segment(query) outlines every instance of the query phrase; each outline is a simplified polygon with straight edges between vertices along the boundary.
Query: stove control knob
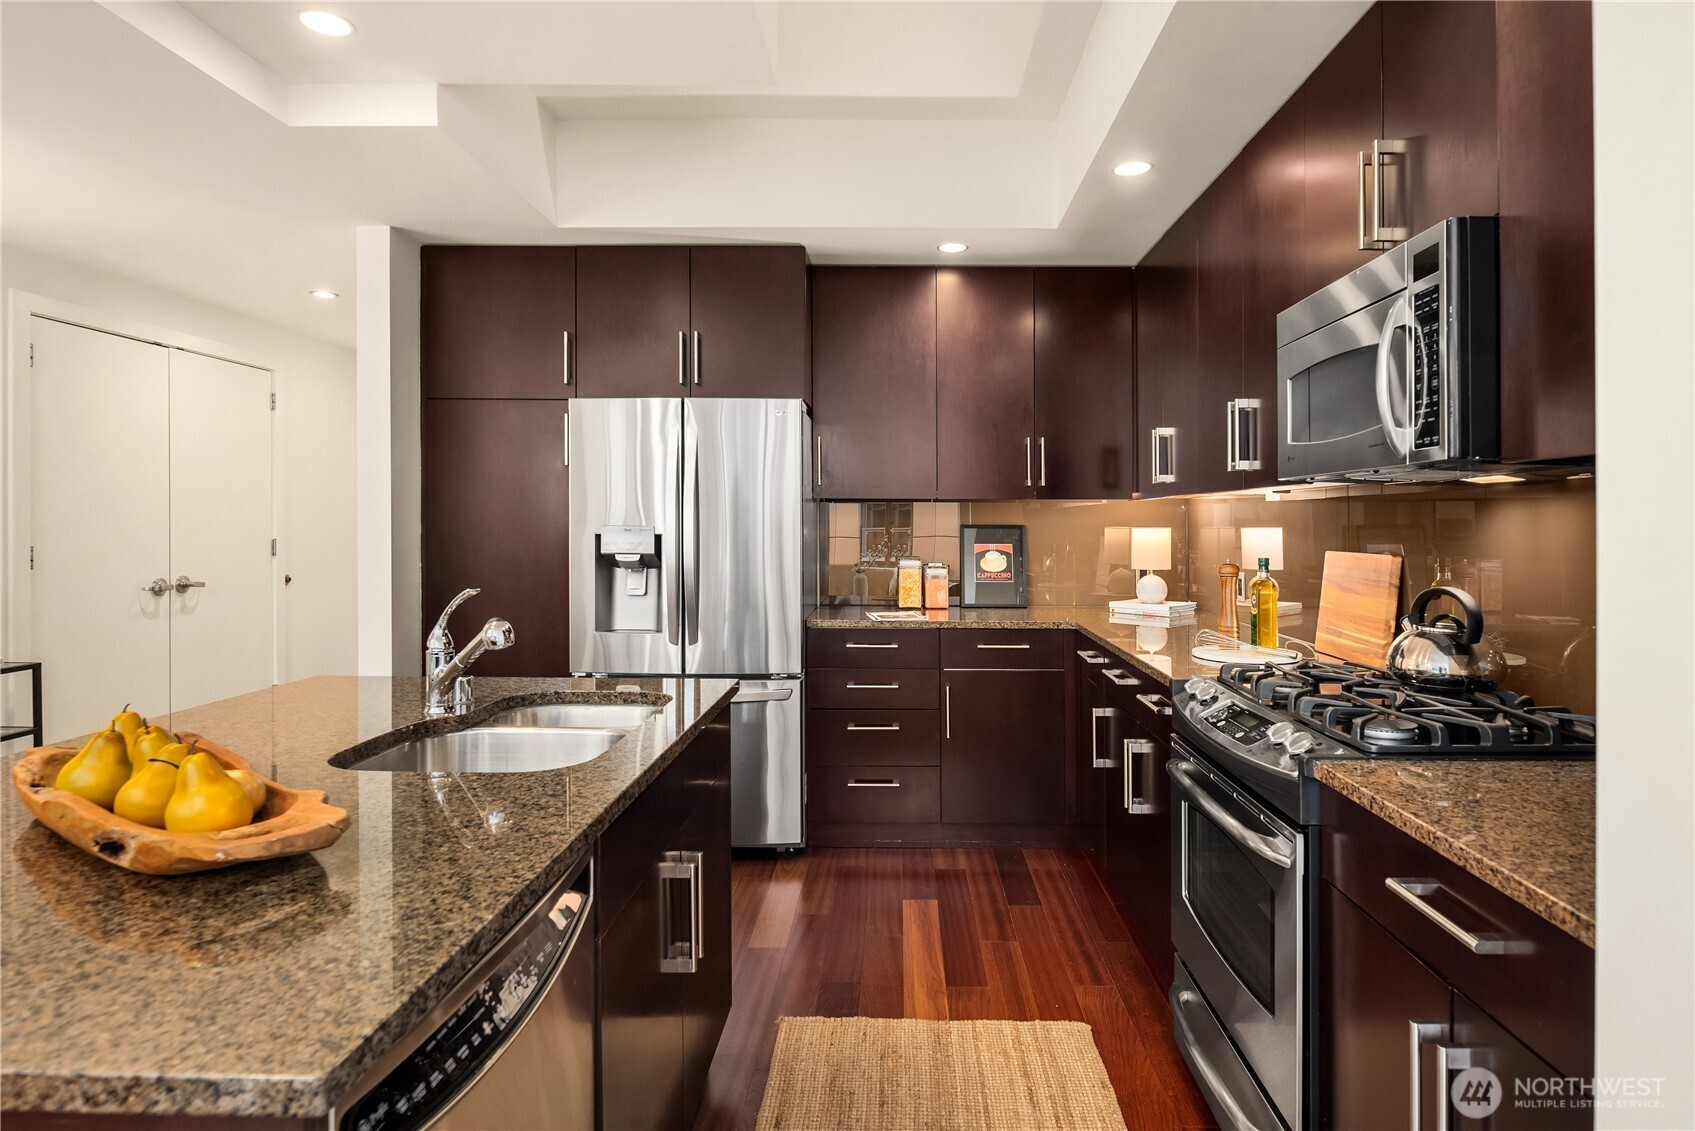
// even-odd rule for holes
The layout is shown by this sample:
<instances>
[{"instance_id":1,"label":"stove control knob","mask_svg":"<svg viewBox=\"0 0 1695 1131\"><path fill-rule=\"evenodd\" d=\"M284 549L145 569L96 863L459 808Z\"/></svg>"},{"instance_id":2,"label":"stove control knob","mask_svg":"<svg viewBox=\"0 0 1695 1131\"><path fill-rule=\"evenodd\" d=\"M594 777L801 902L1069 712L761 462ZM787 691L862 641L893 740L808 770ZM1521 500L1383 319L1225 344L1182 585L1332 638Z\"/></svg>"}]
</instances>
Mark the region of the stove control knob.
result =
<instances>
[{"instance_id":1,"label":"stove control knob","mask_svg":"<svg viewBox=\"0 0 1695 1131\"><path fill-rule=\"evenodd\" d=\"M1184 687L1185 691L1198 702L1205 704L1216 698L1219 692L1219 686L1215 681L1201 677L1193 677L1185 682Z\"/></svg>"},{"instance_id":2,"label":"stove control knob","mask_svg":"<svg viewBox=\"0 0 1695 1131\"><path fill-rule=\"evenodd\" d=\"M1291 755L1300 755L1312 749L1315 744L1313 737L1305 732L1297 731L1286 740L1285 747Z\"/></svg>"},{"instance_id":3,"label":"stove control knob","mask_svg":"<svg viewBox=\"0 0 1695 1131\"><path fill-rule=\"evenodd\" d=\"M1283 721L1272 724L1267 731L1267 737L1273 745L1285 745L1297 732L1295 727L1291 722Z\"/></svg>"}]
</instances>

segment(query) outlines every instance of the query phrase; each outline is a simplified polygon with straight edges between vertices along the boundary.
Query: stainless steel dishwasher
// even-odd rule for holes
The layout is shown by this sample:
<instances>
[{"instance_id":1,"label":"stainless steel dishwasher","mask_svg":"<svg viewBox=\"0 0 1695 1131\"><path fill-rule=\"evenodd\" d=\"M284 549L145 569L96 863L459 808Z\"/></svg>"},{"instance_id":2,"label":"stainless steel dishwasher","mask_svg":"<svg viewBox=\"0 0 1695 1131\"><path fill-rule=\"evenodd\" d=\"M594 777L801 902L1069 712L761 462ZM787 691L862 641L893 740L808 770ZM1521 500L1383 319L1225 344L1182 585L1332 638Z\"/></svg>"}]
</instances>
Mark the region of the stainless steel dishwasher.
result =
<instances>
[{"instance_id":1,"label":"stainless steel dishwasher","mask_svg":"<svg viewBox=\"0 0 1695 1131\"><path fill-rule=\"evenodd\" d=\"M355 1087L332 1114L328 1125L336 1131L593 1131L595 1121L593 887L592 867L586 859L560 883Z\"/></svg>"}]
</instances>

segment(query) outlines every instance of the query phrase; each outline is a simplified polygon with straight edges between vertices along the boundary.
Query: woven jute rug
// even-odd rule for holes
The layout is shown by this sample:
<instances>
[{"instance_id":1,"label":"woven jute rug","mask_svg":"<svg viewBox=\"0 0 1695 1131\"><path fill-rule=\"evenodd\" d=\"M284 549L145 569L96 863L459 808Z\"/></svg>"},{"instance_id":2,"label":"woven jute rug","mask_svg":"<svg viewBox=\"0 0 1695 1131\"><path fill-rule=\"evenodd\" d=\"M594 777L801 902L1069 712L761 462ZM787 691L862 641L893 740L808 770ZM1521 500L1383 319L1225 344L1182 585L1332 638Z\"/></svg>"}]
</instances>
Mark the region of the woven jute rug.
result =
<instances>
[{"instance_id":1,"label":"woven jute rug","mask_svg":"<svg viewBox=\"0 0 1695 1131\"><path fill-rule=\"evenodd\" d=\"M785 1017L781 1019L772 1064L758 1118L756 1131L1123 1131L1126 1127L1088 1025L1074 1022L946 1021L858 1018Z\"/></svg>"}]
</instances>

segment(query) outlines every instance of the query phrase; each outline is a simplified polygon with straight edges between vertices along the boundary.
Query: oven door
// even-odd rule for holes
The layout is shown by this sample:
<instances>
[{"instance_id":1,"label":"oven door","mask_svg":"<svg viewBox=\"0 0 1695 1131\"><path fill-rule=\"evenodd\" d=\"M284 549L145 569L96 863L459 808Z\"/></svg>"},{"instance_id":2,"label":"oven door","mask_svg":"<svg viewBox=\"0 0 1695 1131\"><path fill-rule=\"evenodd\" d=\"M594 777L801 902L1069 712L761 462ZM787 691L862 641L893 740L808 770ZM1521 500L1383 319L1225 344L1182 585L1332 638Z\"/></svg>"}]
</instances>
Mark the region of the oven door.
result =
<instances>
[{"instance_id":1,"label":"oven door","mask_svg":"<svg viewBox=\"0 0 1695 1131\"><path fill-rule=\"evenodd\" d=\"M1173 788L1172 937L1181 962L1192 974L1197 987L1289 1126L1301 1127L1304 989L1301 962L1305 870L1304 837L1247 796L1179 741L1168 767Z\"/></svg>"}]
</instances>

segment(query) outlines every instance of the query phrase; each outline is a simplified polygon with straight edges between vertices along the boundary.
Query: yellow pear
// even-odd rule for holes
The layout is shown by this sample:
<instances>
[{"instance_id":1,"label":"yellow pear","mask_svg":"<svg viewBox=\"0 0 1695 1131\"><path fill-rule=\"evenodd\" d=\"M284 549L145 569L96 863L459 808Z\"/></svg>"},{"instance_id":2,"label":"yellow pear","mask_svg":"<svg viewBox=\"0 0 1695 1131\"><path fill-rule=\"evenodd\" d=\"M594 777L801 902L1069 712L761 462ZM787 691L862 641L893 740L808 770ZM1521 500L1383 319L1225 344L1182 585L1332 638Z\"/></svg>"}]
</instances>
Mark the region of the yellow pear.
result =
<instances>
[{"instance_id":1,"label":"yellow pear","mask_svg":"<svg viewBox=\"0 0 1695 1131\"><path fill-rule=\"evenodd\" d=\"M256 816L263 807L267 798L267 788L263 780L252 771L237 769L227 771L228 776L239 783L251 802Z\"/></svg>"},{"instance_id":2,"label":"yellow pear","mask_svg":"<svg viewBox=\"0 0 1695 1131\"><path fill-rule=\"evenodd\" d=\"M159 748L149 759L149 761L163 761L174 767L180 767L185 759L195 751L191 746L180 742L173 742Z\"/></svg>"},{"instance_id":3,"label":"yellow pear","mask_svg":"<svg viewBox=\"0 0 1695 1131\"><path fill-rule=\"evenodd\" d=\"M55 780L56 787L110 809L117 793L131 775L132 767L122 736L117 731L109 729L100 733L61 769Z\"/></svg>"},{"instance_id":4,"label":"yellow pear","mask_svg":"<svg viewBox=\"0 0 1695 1131\"><path fill-rule=\"evenodd\" d=\"M113 809L116 815L149 827L164 828L166 807L174 794L178 772L177 764L156 757L150 760L120 788L114 800Z\"/></svg>"},{"instance_id":5,"label":"yellow pear","mask_svg":"<svg viewBox=\"0 0 1695 1131\"><path fill-rule=\"evenodd\" d=\"M137 767L159 754L166 746L177 743L177 738L169 732L157 726L145 723L136 732L131 748L131 761Z\"/></svg>"},{"instance_id":6,"label":"yellow pear","mask_svg":"<svg viewBox=\"0 0 1695 1131\"><path fill-rule=\"evenodd\" d=\"M178 771L174 791L165 809L165 827L172 832L205 833L236 828L249 823L253 815L253 806L242 787L228 775L212 755L195 751L186 757Z\"/></svg>"},{"instance_id":7,"label":"yellow pear","mask_svg":"<svg viewBox=\"0 0 1695 1131\"><path fill-rule=\"evenodd\" d=\"M146 724L143 718L127 705L113 718L109 728L117 731L123 736L134 767L139 770L144 763L145 759L138 760L135 755L134 740L136 733Z\"/></svg>"}]
</instances>

